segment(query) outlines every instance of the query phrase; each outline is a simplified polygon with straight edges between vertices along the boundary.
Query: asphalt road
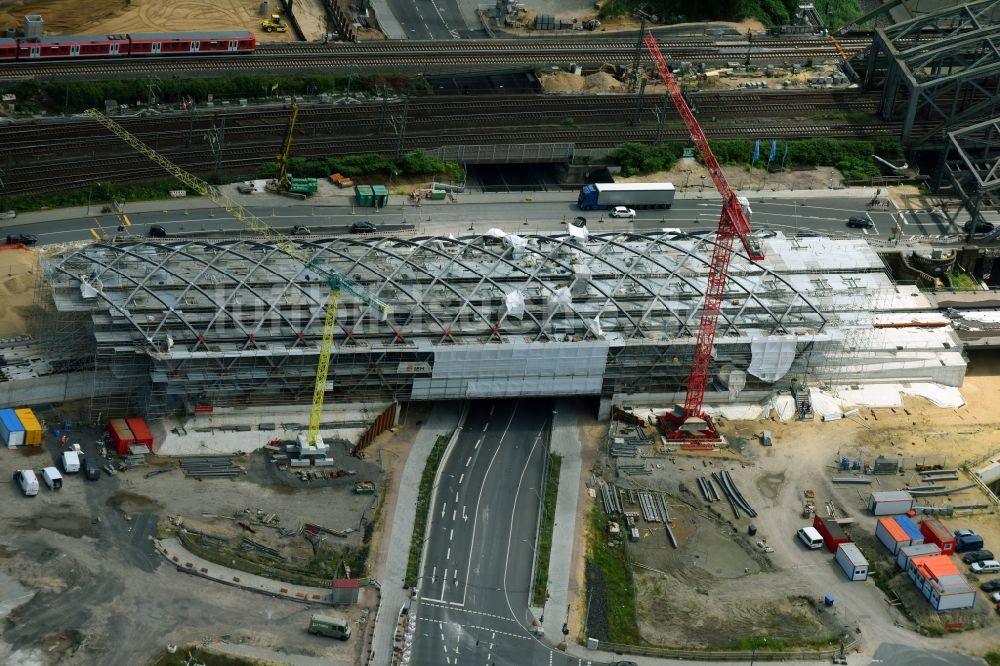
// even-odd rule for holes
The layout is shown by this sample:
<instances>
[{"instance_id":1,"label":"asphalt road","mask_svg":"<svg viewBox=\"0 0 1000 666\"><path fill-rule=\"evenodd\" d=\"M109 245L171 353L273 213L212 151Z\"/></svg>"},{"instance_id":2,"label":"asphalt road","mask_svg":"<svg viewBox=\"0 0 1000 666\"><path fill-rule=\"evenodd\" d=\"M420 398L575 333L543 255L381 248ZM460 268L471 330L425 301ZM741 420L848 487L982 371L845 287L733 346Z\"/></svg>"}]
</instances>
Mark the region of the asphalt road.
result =
<instances>
[{"instance_id":1,"label":"asphalt road","mask_svg":"<svg viewBox=\"0 0 1000 666\"><path fill-rule=\"evenodd\" d=\"M413 229L419 234L436 234L482 232L495 226L514 233L564 230L566 222L577 216L585 217L592 232L621 229L650 231L666 227L709 233L715 229L720 211L719 201L679 198L671 210L639 210L634 221L618 220L601 211L581 212L577 208L573 194L568 192L564 201L506 202L464 202L459 204L389 207L377 213L359 213L346 206L289 205L282 207L249 207L253 212L280 231L289 232L293 225L305 225L315 234L347 234L351 224L364 220L372 221L382 231ZM750 197L753 211L752 224L755 229L771 229L789 234L806 232L843 237L890 238L893 221L891 215L883 210L866 210L867 199L830 196L796 200L763 196ZM127 233L144 236L152 225L162 225L170 236L217 236L243 229L239 222L220 209L195 209L184 211L126 212L131 224L126 227ZM99 215L5 227L5 234L26 233L37 235L41 244L112 237L122 221L118 215ZM927 211L908 211L904 214L903 235L935 235L961 232L939 214ZM868 216L875 225L870 229L853 229L846 226L847 219L852 215Z\"/></svg>"},{"instance_id":2,"label":"asphalt road","mask_svg":"<svg viewBox=\"0 0 1000 666\"><path fill-rule=\"evenodd\" d=\"M440 40L481 37L482 33L468 30L456 0L388 0L388 4L393 14L405 31L408 39L425 40L425 39Z\"/></svg>"},{"instance_id":3,"label":"asphalt road","mask_svg":"<svg viewBox=\"0 0 1000 666\"><path fill-rule=\"evenodd\" d=\"M543 467L544 439L551 424L551 404L548 400L526 401L478 401L472 405L464 427L443 467L433 506L418 592L411 610L417 620L411 663L418 666L482 664L499 666L576 665L581 661L553 650L531 635L527 608Z\"/></svg>"}]
</instances>

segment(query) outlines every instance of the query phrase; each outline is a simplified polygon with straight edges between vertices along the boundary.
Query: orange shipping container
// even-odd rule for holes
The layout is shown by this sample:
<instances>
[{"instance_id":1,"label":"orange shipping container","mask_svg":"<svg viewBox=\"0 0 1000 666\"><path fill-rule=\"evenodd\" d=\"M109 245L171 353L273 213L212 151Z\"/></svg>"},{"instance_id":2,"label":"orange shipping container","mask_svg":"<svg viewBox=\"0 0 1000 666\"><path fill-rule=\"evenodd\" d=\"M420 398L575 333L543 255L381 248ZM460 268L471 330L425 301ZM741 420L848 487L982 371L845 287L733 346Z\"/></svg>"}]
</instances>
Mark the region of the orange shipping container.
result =
<instances>
[{"instance_id":1,"label":"orange shipping container","mask_svg":"<svg viewBox=\"0 0 1000 666\"><path fill-rule=\"evenodd\" d=\"M30 408L22 408L14 410L25 431L25 439L24 444L27 446L41 446L42 442L42 429L39 422Z\"/></svg>"}]
</instances>

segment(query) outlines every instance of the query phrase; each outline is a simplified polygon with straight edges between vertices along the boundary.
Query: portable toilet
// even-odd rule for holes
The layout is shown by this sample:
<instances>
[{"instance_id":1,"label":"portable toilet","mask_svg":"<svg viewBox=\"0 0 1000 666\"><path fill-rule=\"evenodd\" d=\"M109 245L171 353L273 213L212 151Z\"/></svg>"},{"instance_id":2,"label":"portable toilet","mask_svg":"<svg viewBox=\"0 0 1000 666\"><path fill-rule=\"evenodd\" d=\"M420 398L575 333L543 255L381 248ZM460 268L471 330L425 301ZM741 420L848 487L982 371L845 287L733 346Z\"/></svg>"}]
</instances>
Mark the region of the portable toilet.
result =
<instances>
[{"instance_id":1,"label":"portable toilet","mask_svg":"<svg viewBox=\"0 0 1000 666\"><path fill-rule=\"evenodd\" d=\"M378 208L383 208L387 206L389 197L388 188L384 185L379 184L371 186L372 194L373 198L372 205Z\"/></svg>"}]
</instances>

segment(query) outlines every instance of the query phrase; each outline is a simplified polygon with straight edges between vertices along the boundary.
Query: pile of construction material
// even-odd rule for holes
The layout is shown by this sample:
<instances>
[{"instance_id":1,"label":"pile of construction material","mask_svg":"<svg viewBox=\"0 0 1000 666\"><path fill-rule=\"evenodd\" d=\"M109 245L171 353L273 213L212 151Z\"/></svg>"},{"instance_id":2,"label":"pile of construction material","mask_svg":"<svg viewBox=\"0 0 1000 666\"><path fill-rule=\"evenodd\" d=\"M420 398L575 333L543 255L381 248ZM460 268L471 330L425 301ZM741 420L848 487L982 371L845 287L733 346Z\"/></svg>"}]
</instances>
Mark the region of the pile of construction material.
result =
<instances>
[{"instance_id":1,"label":"pile of construction material","mask_svg":"<svg viewBox=\"0 0 1000 666\"><path fill-rule=\"evenodd\" d=\"M185 457L180 459L180 464L185 476L198 479L209 478L233 478L245 474L246 470L241 466L234 465L232 457L224 456L208 456L204 457Z\"/></svg>"},{"instance_id":2,"label":"pile of construction material","mask_svg":"<svg viewBox=\"0 0 1000 666\"><path fill-rule=\"evenodd\" d=\"M728 471L724 471L720 473L713 472L711 476L718 485L724 492L736 518L740 518L741 514L741 510L750 517L756 517L757 514L743 497L736 486ZM715 487L710 485L709 488L715 498L718 498L718 494L715 489Z\"/></svg>"},{"instance_id":3,"label":"pile of construction material","mask_svg":"<svg viewBox=\"0 0 1000 666\"><path fill-rule=\"evenodd\" d=\"M601 482L600 486L600 490L604 508L606 514L609 515L624 513L621 504L616 488L613 485Z\"/></svg>"}]
</instances>

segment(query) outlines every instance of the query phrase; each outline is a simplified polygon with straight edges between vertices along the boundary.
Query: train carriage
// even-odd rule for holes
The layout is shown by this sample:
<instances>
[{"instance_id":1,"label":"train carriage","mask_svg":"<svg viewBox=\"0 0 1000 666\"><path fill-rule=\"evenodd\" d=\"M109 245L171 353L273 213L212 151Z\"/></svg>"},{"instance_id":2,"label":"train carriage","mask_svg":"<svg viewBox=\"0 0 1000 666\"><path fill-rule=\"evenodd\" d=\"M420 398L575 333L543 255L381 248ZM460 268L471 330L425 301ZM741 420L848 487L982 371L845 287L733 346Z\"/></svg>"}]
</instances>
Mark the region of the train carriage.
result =
<instances>
[{"instance_id":1,"label":"train carriage","mask_svg":"<svg viewBox=\"0 0 1000 666\"><path fill-rule=\"evenodd\" d=\"M128 35L70 35L45 37L29 40L21 39L17 40L17 60L27 60L83 57L128 56L130 43Z\"/></svg>"},{"instance_id":2,"label":"train carriage","mask_svg":"<svg viewBox=\"0 0 1000 666\"><path fill-rule=\"evenodd\" d=\"M249 32L220 32L216 33L131 33L131 56L149 55L153 56L160 55L208 53L241 53L252 52L255 47L255 36Z\"/></svg>"}]
</instances>

